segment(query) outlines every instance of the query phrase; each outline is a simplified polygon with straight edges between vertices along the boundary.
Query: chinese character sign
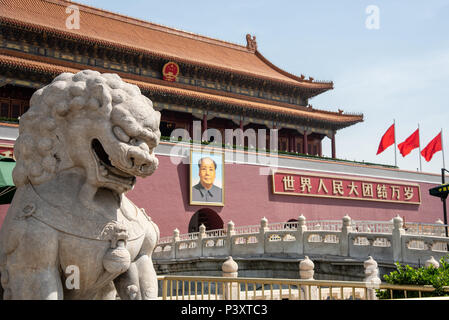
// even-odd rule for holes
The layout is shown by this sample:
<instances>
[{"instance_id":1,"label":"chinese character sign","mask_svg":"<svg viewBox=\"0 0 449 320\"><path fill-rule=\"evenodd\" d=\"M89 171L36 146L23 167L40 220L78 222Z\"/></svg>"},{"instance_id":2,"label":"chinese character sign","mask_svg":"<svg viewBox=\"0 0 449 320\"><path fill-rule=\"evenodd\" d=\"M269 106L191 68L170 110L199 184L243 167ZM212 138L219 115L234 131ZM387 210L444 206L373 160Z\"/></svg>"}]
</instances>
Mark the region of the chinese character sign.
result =
<instances>
[{"instance_id":1,"label":"chinese character sign","mask_svg":"<svg viewBox=\"0 0 449 320\"><path fill-rule=\"evenodd\" d=\"M273 180L273 194L285 194L301 196L322 197L361 200L389 202L413 204L421 204L420 186L416 184L374 179L355 178L342 176L337 176L285 171L274 171L272 176Z\"/></svg>"},{"instance_id":2,"label":"chinese character sign","mask_svg":"<svg viewBox=\"0 0 449 320\"><path fill-rule=\"evenodd\" d=\"M14 159L14 154L13 145L9 146L5 145L0 145L0 154L1 156Z\"/></svg>"}]
</instances>

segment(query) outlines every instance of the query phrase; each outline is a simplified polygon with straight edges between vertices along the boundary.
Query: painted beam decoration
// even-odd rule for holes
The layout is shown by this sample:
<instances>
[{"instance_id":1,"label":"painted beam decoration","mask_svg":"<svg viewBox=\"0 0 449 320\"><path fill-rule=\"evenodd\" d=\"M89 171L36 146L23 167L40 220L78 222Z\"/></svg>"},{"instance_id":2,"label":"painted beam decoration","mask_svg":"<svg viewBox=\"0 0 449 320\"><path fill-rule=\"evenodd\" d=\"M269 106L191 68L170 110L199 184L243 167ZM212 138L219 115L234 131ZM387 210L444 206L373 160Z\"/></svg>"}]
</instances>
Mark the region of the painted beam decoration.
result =
<instances>
[{"instance_id":1,"label":"painted beam decoration","mask_svg":"<svg viewBox=\"0 0 449 320\"><path fill-rule=\"evenodd\" d=\"M375 179L356 178L344 176L328 175L302 172L280 171L275 170L272 174L272 178L273 194L329 198L384 202L420 205L421 201L420 186L417 184Z\"/></svg>"}]
</instances>

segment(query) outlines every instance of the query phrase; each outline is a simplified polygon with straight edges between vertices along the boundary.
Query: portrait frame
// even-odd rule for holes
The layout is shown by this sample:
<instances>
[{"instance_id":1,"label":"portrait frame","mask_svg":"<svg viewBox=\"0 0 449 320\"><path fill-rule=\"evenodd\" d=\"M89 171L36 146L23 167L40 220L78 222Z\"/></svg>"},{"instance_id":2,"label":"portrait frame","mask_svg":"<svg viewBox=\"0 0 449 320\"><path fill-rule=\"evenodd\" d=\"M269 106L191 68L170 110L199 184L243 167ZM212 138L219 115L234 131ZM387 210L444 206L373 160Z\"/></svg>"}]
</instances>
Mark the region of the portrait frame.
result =
<instances>
[{"instance_id":1,"label":"portrait frame","mask_svg":"<svg viewBox=\"0 0 449 320\"><path fill-rule=\"evenodd\" d=\"M224 177L225 173L225 166L224 153L223 151L199 149L190 149L189 174L189 205L214 206L224 206L225 202L225 181ZM199 167L199 160L203 158L210 158L216 163L215 174L215 178L213 182L213 187L211 195L217 196L218 200L216 201L209 201L198 198L207 190L200 186ZM221 200L218 196L218 189L221 189ZM198 193L200 189L200 196Z\"/></svg>"}]
</instances>

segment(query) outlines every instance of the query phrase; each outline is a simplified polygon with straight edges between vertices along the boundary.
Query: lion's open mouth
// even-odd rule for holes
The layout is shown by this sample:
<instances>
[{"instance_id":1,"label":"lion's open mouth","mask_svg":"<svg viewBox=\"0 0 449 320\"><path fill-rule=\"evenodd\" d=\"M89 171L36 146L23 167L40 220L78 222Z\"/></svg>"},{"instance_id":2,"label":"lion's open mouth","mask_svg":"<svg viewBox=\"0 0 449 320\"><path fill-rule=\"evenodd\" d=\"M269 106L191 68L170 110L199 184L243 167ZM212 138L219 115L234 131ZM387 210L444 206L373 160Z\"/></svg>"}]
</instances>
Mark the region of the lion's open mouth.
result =
<instances>
[{"instance_id":1,"label":"lion's open mouth","mask_svg":"<svg viewBox=\"0 0 449 320\"><path fill-rule=\"evenodd\" d=\"M102 145L98 139L92 140L91 146L97 159L99 167L99 171L102 176L113 180L122 184L129 185L133 185L136 178L132 175L125 172L112 165L109 155L107 154Z\"/></svg>"}]
</instances>

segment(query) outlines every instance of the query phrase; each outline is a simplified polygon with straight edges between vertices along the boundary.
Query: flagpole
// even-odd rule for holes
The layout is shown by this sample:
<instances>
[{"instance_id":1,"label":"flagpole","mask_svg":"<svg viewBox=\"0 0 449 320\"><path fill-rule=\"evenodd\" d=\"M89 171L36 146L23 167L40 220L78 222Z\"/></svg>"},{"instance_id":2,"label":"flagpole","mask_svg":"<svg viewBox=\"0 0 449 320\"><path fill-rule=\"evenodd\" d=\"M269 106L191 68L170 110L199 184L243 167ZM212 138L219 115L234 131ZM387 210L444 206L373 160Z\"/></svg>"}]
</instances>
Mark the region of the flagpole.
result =
<instances>
[{"instance_id":1,"label":"flagpole","mask_svg":"<svg viewBox=\"0 0 449 320\"><path fill-rule=\"evenodd\" d=\"M443 135L443 130L441 127L441 140L442 152L443 168L445 168L445 163L444 150Z\"/></svg>"},{"instance_id":2,"label":"flagpole","mask_svg":"<svg viewBox=\"0 0 449 320\"><path fill-rule=\"evenodd\" d=\"M419 159L420 171L422 172L421 156L420 140L420 133L419 122L418 124L418 139L419 149L419 153L418 155Z\"/></svg>"},{"instance_id":3,"label":"flagpole","mask_svg":"<svg viewBox=\"0 0 449 320\"><path fill-rule=\"evenodd\" d=\"M395 119L393 119L394 121L394 146L395 162L395 167L397 167L397 152L396 148L397 150L396 141L396 130Z\"/></svg>"}]
</instances>

